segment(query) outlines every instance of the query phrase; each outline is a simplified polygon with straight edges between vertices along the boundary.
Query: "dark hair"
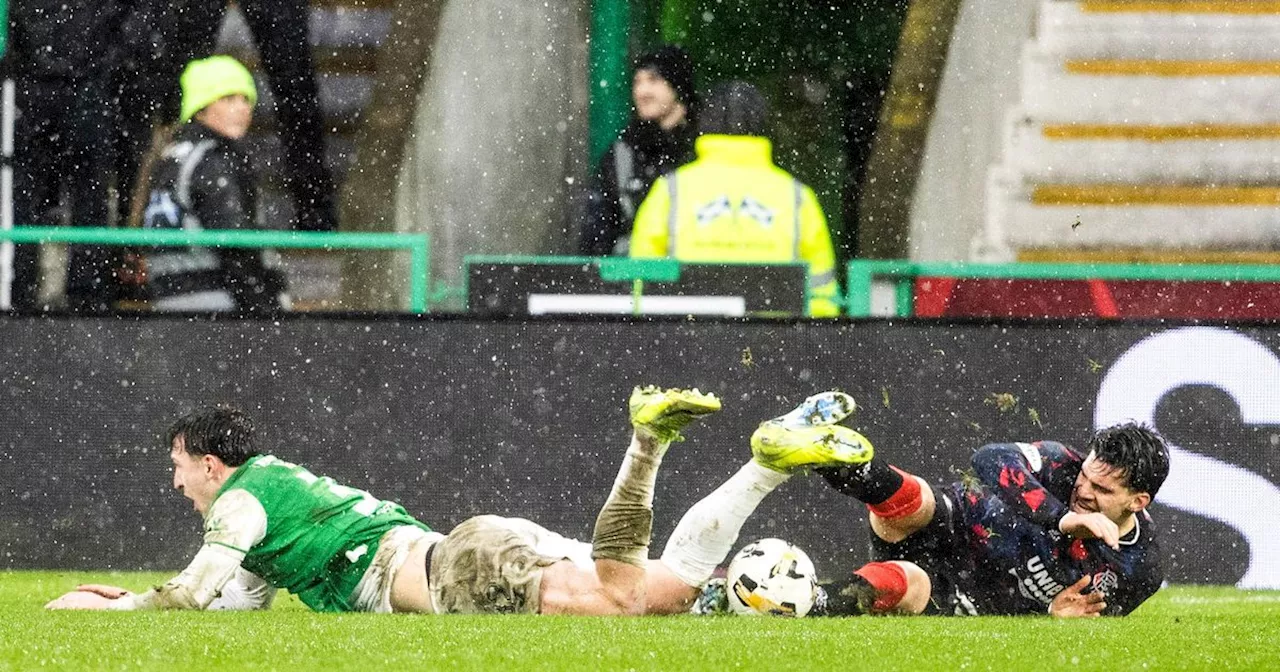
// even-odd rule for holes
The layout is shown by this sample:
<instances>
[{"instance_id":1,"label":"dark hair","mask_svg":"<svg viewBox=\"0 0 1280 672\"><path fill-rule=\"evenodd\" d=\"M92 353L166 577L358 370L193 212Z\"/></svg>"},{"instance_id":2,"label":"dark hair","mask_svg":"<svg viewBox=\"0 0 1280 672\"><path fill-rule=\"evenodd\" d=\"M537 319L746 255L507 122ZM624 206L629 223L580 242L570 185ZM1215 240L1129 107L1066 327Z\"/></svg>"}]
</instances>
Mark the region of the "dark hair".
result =
<instances>
[{"instance_id":1,"label":"dark hair","mask_svg":"<svg viewBox=\"0 0 1280 672\"><path fill-rule=\"evenodd\" d=\"M707 97L700 112L699 125L699 134L711 134L757 136L765 136L768 113L768 105L763 95L753 85L740 81L732 81L715 86Z\"/></svg>"},{"instance_id":2,"label":"dark hair","mask_svg":"<svg viewBox=\"0 0 1280 672\"><path fill-rule=\"evenodd\" d=\"M1091 437L1087 446L1099 461L1122 471L1122 478L1130 489L1137 492L1145 492L1154 497L1168 475L1170 462L1168 447L1164 438L1152 428L1144 424L1125 423L1100 430Z\"/></svg>"},{"instance_id":3,"label":"dark hair","mask_svg":"<svg viewBox=\"0 0 1280 672\"><path fill-rule=\"evenodd\" d=\"M254 430L252 422L247 415L237 409L219 406L200 409L187 414L172 423L166 433L166 447L171 448L176 438L183 437L185 452L193 456L213 455L229 466L237 467L243 464L250 458L259 454L254 437Z\"/></svg>"}]
</instances>

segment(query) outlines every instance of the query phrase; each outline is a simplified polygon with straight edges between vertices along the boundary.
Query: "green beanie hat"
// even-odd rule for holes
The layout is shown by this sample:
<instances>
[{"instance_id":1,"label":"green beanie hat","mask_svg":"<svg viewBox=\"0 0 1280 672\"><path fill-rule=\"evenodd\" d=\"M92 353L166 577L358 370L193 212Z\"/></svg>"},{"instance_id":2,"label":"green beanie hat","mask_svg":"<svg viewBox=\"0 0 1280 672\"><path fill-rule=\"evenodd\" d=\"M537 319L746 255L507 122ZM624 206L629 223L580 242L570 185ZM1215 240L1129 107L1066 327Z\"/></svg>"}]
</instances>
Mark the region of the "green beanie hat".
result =
<instances>
[{"instance_id":1,"label":"green beanie hat","mask_svg":"<svg viewBox=\"0 0 1280 672\"><path fill-rule=\"evenodd\" d=\"M245 95L251 105L256 104L257 94L252 74L240 62L229 56L218 55L189 62L180 78L182 93L181 122L187 122L198 112L219 99L228 95L241 94Z\"/></svg>"}]
</instances>

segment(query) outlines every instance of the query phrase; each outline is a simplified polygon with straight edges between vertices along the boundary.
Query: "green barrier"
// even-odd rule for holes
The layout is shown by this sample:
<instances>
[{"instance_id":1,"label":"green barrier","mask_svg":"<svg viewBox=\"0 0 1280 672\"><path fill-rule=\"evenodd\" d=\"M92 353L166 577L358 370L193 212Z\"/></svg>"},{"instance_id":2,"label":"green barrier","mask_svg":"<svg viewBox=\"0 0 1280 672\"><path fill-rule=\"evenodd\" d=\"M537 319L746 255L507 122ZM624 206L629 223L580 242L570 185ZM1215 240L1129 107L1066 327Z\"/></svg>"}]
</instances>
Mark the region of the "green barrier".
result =
<instances>
[{"instance_id":1,"label":"green barrier","mask_svg":"<svg viewBox=\"0 0 1280 672\"><path fill-rule=\"evenodd\" d=\"M235 247L257 247L335 250L409 250L411 257L410 284L410 311L423 314L427 309L429 241L427 234L381 233L332 233L253 230L208 230L198 231L121 228L58 227L16 227L9 231L0 230L0 241L8 240L16 244L60 243L102 245Z\"/></svg>"},{"instance_id":2,"label":"green barrier","mask_svg":"<svg viewBox=\"0 0 1280 672\"><path fill-rule=\"evenodd\" d=\"M907 317L913 314L913 283L917 277L948 277L964 279L1071 280L1131 280L1233 282L1280 282L1280 266L1267 265L1161 264L1107 264L1029 263L993 264L962 262L914 262L898 260L855 260L848 263L846 282L848 314L854 317L867 317L871 315L871 289L875 278L891 278L895 285L895 316Z\"/></svg>"},{"instance_id":3,"label":"green barrier","mask_svg":"<svg viewBox=\"0 0 1280 672\"><path fill-rule=\"evenodd\" d=\"M0 0L0 57L2 57L7 53L8 39L8 0Z\"/></svg>"}]
</instances>

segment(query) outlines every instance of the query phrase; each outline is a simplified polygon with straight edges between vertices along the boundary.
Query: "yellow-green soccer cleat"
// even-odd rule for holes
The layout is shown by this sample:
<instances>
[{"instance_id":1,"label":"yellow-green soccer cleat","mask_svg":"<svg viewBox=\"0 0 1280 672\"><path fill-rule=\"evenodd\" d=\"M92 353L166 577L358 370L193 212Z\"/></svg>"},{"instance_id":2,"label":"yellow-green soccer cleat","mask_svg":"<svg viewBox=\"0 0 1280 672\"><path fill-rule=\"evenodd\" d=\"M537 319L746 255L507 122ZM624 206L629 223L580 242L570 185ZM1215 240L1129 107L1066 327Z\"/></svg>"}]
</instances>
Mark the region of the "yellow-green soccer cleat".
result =
<instances>
[{"instance_id":1,"label":"yellow-green soccer cleat","mask_svg":"<svg viewBox=\"0 0 1280 672\"><path fill-rule=\"evenodd\" d=\"M715 395L702 393L698 390L662 389L655 386L635 387L630 398L629 407L631 422L638 432L644 432L666 442L683 440L679 430L696 418L720 410L721 402Z\"/></svg>"},{"instance_id":2,"label":"yellow-green soccer cleat","mask_svg":"<svg viewBox=\"0 0 1280 672\"><path fill-rule=\"evenodd\" d=\"M803 468L854 466L865 464L873 458L874 450L870 442L860 434L848 428L837 425L805 425L791 426L774 421L766 421L760 425L751 438L751 446L754 460L762 466L783 473L791 473Z\"/></svg>"},{"instance_id":3,"label":"yellow-green soccer cleat","mask_svg":"<svg viewBox=\"0 0 1280 672\"><path fill-rule=\"evenodd\" d=\"M853 398L845 393L833 390L816 394L809 397L794 409L786 414L771 421L793 427L835 425L856 411L857 406Z\"/></svg>"}]
</instances>

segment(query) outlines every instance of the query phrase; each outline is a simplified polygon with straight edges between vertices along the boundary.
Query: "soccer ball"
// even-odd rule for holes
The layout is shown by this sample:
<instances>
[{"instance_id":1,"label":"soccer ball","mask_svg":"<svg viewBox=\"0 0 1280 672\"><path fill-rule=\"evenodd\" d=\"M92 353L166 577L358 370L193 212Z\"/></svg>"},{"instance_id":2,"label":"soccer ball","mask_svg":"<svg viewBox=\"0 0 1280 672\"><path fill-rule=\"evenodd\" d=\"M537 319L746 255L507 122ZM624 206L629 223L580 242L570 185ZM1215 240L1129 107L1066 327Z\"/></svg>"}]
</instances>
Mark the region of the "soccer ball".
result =
<instances>
[{"instance_id":1,"label":"soccer ball","mask_svg":"<svg viewBox=\"0 0 1280 672\"><path fill-rule=\"evenodd\" d=\"M810 558L798 547L780 539L766 538L747 545L735 555L727 570L728 602L731 611L739 615L767 615L804 617L814 605L817 594L816 570Z\"/></svg>"}]
</instances>

